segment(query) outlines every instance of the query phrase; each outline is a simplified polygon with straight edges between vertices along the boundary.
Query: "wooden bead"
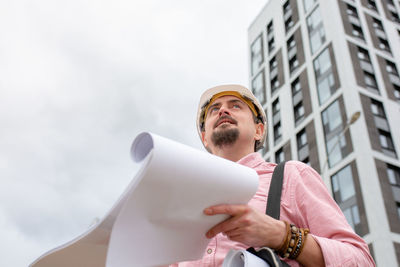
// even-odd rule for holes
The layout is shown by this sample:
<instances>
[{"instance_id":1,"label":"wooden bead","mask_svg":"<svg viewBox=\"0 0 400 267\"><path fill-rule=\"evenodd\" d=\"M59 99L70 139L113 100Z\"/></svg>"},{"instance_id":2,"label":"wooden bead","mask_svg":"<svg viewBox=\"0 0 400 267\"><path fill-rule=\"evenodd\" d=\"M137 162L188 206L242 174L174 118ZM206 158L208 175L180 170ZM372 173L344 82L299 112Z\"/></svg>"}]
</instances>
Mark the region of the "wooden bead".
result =
<instances>
[{"instance_id":1,"label":"wooden bead","mask_svg":"<svg viewBox=\"0 0 400 267\"><path fill-rule=\"evenodd\" d=\"M284 258L288 258L290 254L289 253L285 253L284 256Z\"/></svg>"}]
</instances>

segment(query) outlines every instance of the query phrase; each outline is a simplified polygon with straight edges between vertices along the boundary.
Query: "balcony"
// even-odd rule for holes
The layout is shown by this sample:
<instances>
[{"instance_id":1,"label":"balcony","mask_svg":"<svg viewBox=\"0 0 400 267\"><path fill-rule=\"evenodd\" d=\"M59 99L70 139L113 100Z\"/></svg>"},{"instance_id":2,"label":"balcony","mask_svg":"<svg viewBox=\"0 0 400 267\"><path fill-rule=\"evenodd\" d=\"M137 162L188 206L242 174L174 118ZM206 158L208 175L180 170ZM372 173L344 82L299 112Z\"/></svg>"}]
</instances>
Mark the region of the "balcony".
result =
<instances>
[{"instance_id":1,"label":"balcony","mask_svg":"<svg viewBox=\"0 0 400 267\"><path fill-rule=\"evenodd\" d=\"M294 47L289 48L288 55L289 60L290 60L297 54L297 50L296 46L292 46Z\"/></svg>"},{"instance_id":2,"label":"balcony","mask_svg":"<svg viewBox=\"0 0 400 267\"><path fill-rule=\"evenodd\" d=\"M371 63L366 61L361 60L360 63L360 67L364 70L370 73L374 73L374 71Z\"/></svg>"},{"instance_id":3,"label":"balcony","mask_svg":"<svg viewBox=\"0 0 400 267\"><path fill-rule=\"evenodd\" d=\"M377 128L385 131L388 132L390 131L388 123L386 119L381 117L375 116L374 115L374 119L375 125Z\"/></svg>"},{"instance_id":4,"label":"balcony","mask_svg":"<svg viewBox=\"0 0 400 267\"><path fill-rule=\"evenodd\" d=\"M383 30L376 28L375 31L376 36L382 39L386 39L385 40L387 39L385 32Z\"/></svg>"},{"instance_id":5,"label":"balcony","mask_svg":"<svg viewBox=\"0 0 400 267\"><path fill-rule=\"evenodd\" d=\"M285 12L284 17L285 22L292 14L292 9L288 9L283 12Z\"/></svg>"},{"instance_id":6,"label":"balcony","mask_svg":"<svg viewBox=\"0 0 400 267\"><path fill-rule=\"evenodd\" d=\"M303 97L302 92L300 91L296 93L293 97L293 106L296 106L301 100L302 102Z\"/></svg>"},{"instance_id":7,"label":"balcony","mask_svg":"<svg viewBox=\"0 0 400 267\"><path fill-rule=\"evenodd\" d=\"M361 24L358 18L359 17L349 16L348 15L349 21L350 23L359 27L361 27Z\"/></svg>"},{"instance_id":8,"label":"balcony","mask_svg":"<svg viewBox=\"0 0 400 267\"><path fill-rule=\"evenodd\" d=\"M391 74L389 74L389 79L392 84L394 84L398 86L400 86L400 79L397 75Z\"/></svg>"},{"instance_id":9,"label":"balcony","mask_svg":"<svg viewBox=\"0 0 400 267\"><path fill-rule=\"evenodd\" d=\"M277 76L278 72L278 68L276 67L274 67L274 68L270 70L270 79L272 80Z\"/></svg>"}]
</instances>

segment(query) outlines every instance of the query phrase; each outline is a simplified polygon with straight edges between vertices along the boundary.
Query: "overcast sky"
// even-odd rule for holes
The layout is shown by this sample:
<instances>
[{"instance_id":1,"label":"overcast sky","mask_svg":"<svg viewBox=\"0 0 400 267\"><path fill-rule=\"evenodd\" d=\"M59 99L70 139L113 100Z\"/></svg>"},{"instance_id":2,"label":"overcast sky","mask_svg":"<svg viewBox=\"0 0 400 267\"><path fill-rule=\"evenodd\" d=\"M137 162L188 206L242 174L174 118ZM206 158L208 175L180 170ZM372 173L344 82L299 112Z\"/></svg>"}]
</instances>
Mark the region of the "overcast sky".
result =
<instances>
[{"instance_id":1,"label":"overcast sky","mask_svg":"<svg viewBox=\"0 0 400 267\"><path fill-rule=\"evenodd\" d=\"M268 0L205 0L201 1L167 0L126 1L122 0L38 0L0 0L0 254L0 266L26 266L46 251L64 243L84 232L96 217L102 218L132 178L135 168L128 155L132 140L141 132L150 131L194 147L202 149L195 127L195 115L200 94L207 88L224 83L248 84L247 28Z\"/></svg>"}]
</instances>

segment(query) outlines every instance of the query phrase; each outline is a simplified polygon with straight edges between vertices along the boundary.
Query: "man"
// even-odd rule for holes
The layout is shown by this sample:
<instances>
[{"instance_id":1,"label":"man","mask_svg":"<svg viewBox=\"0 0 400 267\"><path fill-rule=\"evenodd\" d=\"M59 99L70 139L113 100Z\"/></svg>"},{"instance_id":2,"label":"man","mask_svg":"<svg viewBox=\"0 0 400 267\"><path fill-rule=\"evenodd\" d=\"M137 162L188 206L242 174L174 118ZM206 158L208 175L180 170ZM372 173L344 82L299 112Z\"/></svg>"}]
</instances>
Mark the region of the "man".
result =
<instances>
[{"instance_id":1,"label":"man","mask_svg":"<svg viewBox=\"0 0 400 267\"><path fill-rule=\"evenodd\" d=\"M285 166L281 205L281 215L280 220L276 220L265 214L267 195L273 171L276 164L265 162L257 150L262 147L266 134L266 115L260 103L248 89L239 85L221 85L208 90L201 96L197 120L198 131L204 146L210 153L252 168L256 170L260 177L258 190L247 205L219 205L206 208L203 213L209 216L219 214L229 214L230 218L209 230L205 235L211 239L202 259L197 261L179 263L172 266L221 266L225 256L230 249L245 249L249 247L269 247L279 252L291 266L375 266L366 244L350 227L340 209L330 196L319 175L309 166L300 162L292 161L287 162ZM290 222L297 227L289 226Z\"/></svg>"}]
</instances>

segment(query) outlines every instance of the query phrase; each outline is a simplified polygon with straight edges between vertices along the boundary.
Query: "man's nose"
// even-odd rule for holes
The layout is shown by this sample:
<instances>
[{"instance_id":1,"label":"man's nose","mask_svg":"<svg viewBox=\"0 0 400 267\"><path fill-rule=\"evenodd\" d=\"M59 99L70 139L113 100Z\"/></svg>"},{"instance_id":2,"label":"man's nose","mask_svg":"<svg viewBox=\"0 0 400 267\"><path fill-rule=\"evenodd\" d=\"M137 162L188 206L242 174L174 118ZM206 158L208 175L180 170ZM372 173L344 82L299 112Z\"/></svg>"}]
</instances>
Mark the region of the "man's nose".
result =
<instances>
[{"instance_id":1,"label":"man's nose","mask_svg":"<svg viewBox=\"0 0 400 267\"><path fill-rule=\"evenodd\" d=\"M225 106L221 106L219 110L219 115L220 117L224 115L230 115L229 109Z\"/></svg>"}]
</instances>

